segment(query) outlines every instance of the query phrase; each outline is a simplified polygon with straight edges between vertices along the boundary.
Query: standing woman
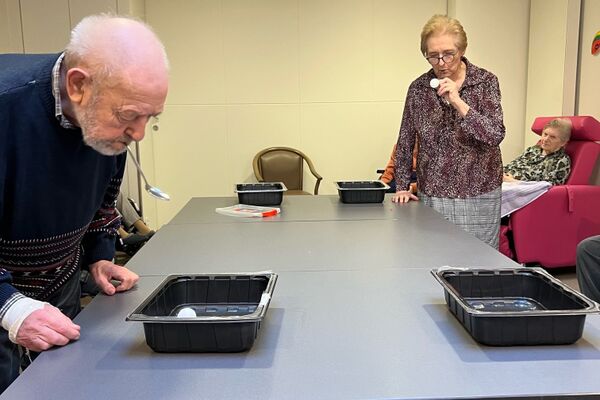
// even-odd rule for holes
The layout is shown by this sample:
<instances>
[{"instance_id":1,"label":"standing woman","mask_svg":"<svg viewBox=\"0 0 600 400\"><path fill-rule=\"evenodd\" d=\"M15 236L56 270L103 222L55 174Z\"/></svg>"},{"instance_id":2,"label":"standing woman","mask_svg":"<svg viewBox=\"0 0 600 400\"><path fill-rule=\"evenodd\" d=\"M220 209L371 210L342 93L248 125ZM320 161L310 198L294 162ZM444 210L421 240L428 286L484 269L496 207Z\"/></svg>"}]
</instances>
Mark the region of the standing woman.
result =
<instances>
[{"instance_id":1,"label":"standing woman","mask_svg":"<svg viewBox=\"0 0 600 400\"><path fill-rule=\"evenodd\" d=\"M408 90L397 146L395 172L397 191L392 198L393 202L404 203L421 198L424 203L432 207L446 218L494 248L498 248L501 198L501 188L503 173L499 144L503 140L505 132L498 79L494 74L471 63L464 56L467 45L466 33L458 20L441 15L435 15L425 25L421 34L421 52L433 68L412 82ZM417 163L418 198L408 190L410 180L412 152L417 139L419 144Z\"/></svg>"}]
</instances>

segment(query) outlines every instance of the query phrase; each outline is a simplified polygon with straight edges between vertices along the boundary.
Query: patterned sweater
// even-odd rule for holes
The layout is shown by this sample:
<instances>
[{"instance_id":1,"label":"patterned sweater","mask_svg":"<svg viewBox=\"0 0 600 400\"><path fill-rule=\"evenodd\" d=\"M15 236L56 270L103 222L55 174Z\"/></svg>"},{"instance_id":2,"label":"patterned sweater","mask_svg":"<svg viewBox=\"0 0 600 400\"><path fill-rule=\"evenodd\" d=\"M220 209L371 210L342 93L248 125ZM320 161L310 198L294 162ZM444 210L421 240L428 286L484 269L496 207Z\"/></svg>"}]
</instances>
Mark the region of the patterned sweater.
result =
<instances>
[{"instance_id":1,"label":"patterned sweater","mask_svg":"<svg viewBox=\"0 0 600 400\"><path fill-rule=\"evenodd\" d=\"M120 218L114 208L125 165L126 155L104 156L84 144L80 129L63 129L54 115L55 102L51 90L51 70L59 55L38 55L9 54L0 56L0 320L12 302L22 294L44 301L79 269L99 260L111 260L114 255L114 241Z\"/></svg>"},{"instance_id":2,"label":"patterned sweater","mask_svg":"<svg viewBox=\"0 0 600 400\"><path fill-rule=\"evenodd\" d=\"M452 106L447 104L430 86L430 80L435 77L432 69L413 81L408 90L397 146L395 177L398 190L407 190L410 181L412 152L417 138L419 145L417 164L417 179L419 186L419 191L433 197L456 198L467 198L490 192L502 185L502 163L499 145L504 138L505 132L499 85L495 75L470 63L467 59L463 58L467 68L464 82L460 89L460 97L471 107L464 119Z\"/></svg>"},{"instance_id":3,"label":"patterned sweater","mask_svg":"<svg viewBox=\"0 0 600 400\"><path fill-rule=\"evenodd\" d=\"M528 148L518 157L504 167L504 171L511 174L515 179L526 181L546 181L556 185L560 185L565 183L570 172L571 165L570 158L566 153L563 147L553 153L544 156L542 152L542 148L537 145L535 145Z\"/></svg>"}]
</instances>

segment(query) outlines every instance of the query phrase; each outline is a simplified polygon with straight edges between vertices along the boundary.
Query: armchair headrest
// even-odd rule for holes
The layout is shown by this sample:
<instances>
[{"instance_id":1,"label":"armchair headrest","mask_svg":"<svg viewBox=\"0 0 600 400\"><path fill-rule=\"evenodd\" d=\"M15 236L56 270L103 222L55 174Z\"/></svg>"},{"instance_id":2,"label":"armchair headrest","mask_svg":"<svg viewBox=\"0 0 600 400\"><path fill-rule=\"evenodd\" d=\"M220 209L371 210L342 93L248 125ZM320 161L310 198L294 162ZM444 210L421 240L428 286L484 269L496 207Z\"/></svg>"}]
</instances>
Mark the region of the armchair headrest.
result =
<instances>
[{"instance_id":1,"label":"armchair headrest","mask_svg":"<svg viewBox=\"0 0 600 400\"><path fill-rule=\"evenodd\" d=\"M600 141L600 122L591 116L565 116L561 117L537 117L534 121L531 128L536 134L541 135L544 125L551 120L557 118L569 119L572 123L571 140L590 141Z\"/></svg>"}]
</instances>

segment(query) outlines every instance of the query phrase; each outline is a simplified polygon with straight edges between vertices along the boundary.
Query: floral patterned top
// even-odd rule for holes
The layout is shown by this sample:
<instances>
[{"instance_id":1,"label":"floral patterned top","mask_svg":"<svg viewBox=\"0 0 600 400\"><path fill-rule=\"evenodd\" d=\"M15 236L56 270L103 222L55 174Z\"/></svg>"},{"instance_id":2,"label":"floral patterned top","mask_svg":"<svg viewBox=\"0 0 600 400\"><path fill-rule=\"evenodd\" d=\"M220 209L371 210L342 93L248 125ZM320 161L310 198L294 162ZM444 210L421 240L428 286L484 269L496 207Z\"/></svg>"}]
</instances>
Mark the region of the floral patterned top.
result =
<instances>
[{"instance_id":1,"label":"floral patterned top","mask_svg":"<svg viewBox=\"0 0 600 400\"><path fill-rule=\"evenodd\" d=\"M420 192L433 197L454 198L468 198L489 192L501 186L503 173L501 155L499 145L505 134L499 84L496 76L490 72L474 65L463 57L467 68L464 82L460 89L460 97L471 107L464 118L452 106L447 104L430 86L430 80L435 77L432 69L412 82L408 91L397 146L396 156L395 177L398 190L406 190L409 186L412 162L412 153L415 142L418 138L419 148L417 159L417 179Z\"/></svg>"},{"instance_id":2,"label":"floral patterned top","mask_svg":"<svg viewBox=\"0 0 600 400\"><path fill-rule=\"evenodd\" d=\"M570 158L562 148L555 152L544 156L541 147L535 145L528 148L518 157L504 167L504 172L510 174L516 179L526 181L546 181L556 185L564 184L566 181L570 172L571 165Z\"/></svg>"}]
</instances>

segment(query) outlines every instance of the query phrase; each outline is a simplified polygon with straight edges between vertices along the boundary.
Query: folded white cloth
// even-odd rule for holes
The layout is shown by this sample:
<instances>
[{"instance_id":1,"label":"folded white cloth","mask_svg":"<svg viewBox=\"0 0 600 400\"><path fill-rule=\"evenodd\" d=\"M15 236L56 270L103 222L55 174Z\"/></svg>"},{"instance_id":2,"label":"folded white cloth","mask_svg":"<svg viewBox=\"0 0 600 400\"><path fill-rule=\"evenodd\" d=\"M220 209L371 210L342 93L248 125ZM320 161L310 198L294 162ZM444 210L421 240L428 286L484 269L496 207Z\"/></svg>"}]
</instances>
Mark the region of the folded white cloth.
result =
<instances>
[{"instance_id":1,"label":"folded white cloth","mask_svg":"<svg viewBox=\"0 0 600 400\"><path fill-rule=\"evenodd\" d=\"M551 183L544 181L522 181L518 182L503 182L502 187L502 192L501 215L503 217L508 215L534 201L548 190L552 185Z\"/></svg>"}]
</instances>

